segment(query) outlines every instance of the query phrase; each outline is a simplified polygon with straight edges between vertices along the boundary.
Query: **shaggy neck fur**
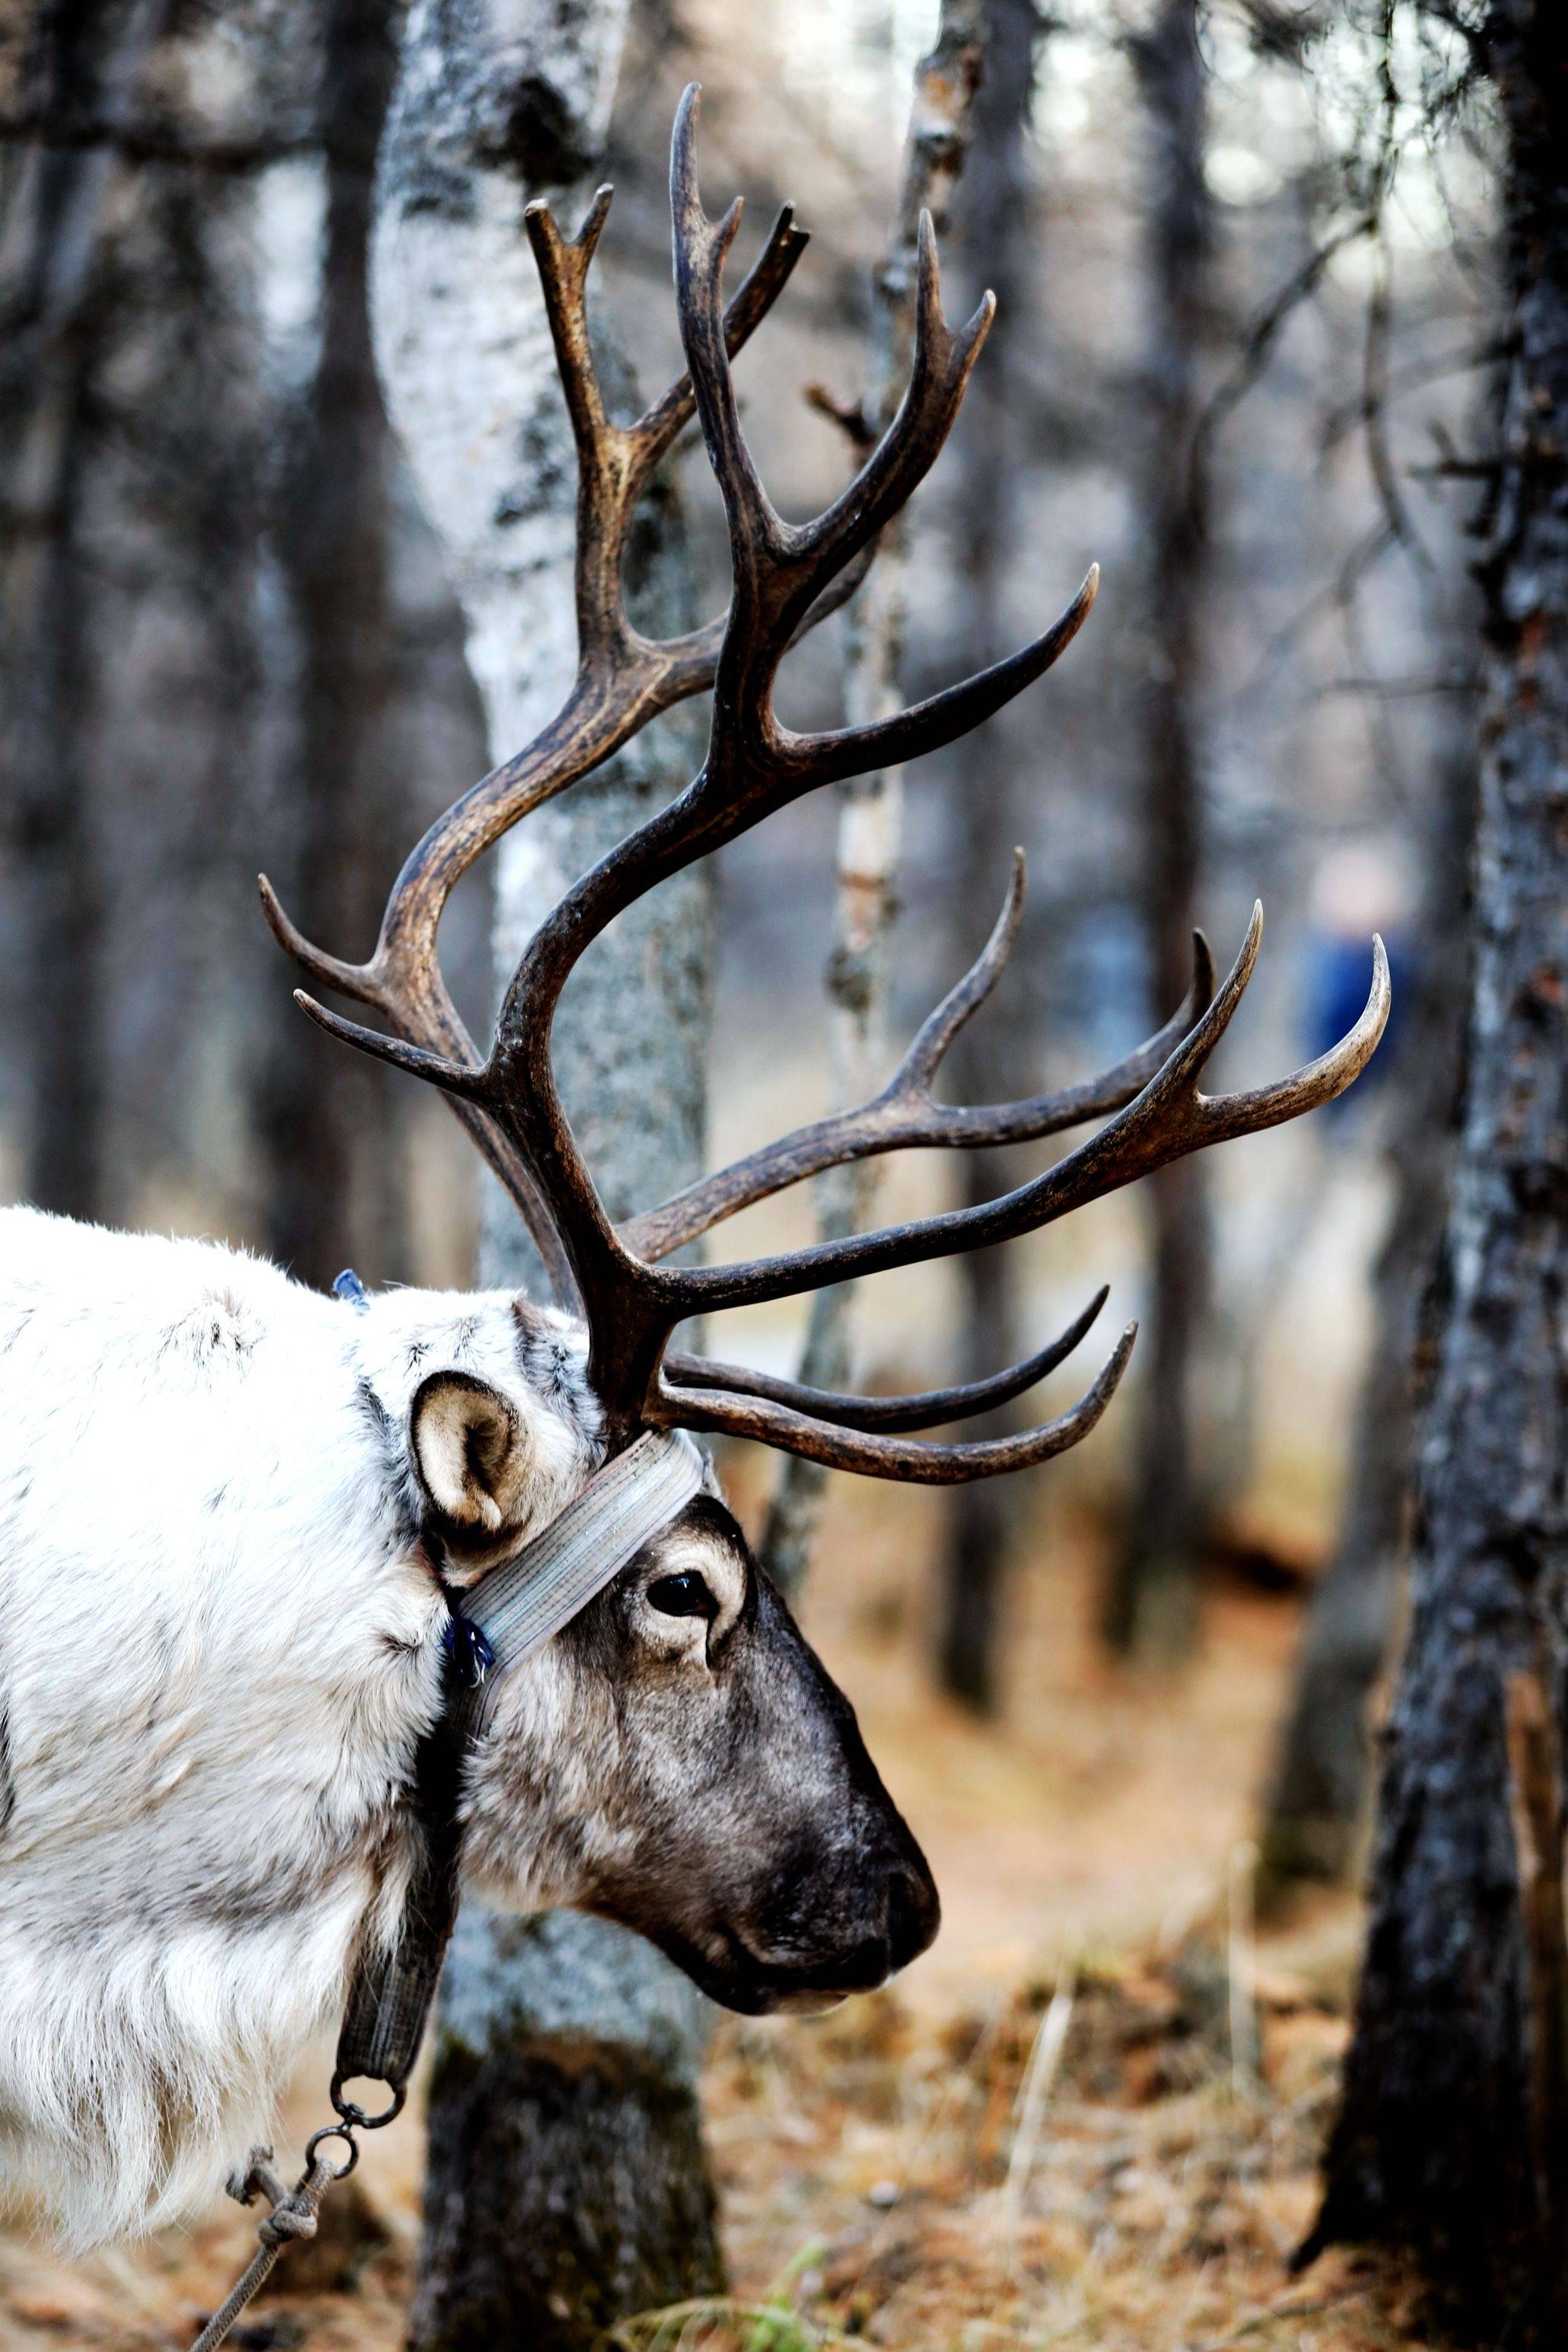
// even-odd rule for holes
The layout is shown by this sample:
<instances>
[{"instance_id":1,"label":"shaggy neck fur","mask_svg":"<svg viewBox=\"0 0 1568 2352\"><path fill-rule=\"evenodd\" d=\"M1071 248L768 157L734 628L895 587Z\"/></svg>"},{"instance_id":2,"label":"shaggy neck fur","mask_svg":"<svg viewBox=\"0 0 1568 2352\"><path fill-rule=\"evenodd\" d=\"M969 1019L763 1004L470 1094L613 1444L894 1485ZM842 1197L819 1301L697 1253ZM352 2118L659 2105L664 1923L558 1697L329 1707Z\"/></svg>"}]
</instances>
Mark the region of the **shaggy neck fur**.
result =
<instances>
[{"instance_id":1,"label":"shaggy neck fur","mask_svg":"<svg viewBox=\"0 0 1568 2352\"><path fill-rule=\"evenodd\" d=\"M526 1397L535 1442L531 1533L569 1501L595 1466L596 1426L573 1327L497 1296L388 1293L359 1309L306 1290L267 1264L204 1244L130 1237L20 1210L0 1213L0 2194L28 2200L77 2247L154 2226L209 2200L225 2168L264 2127L279 2085L308 2037L337 2016L358 1938L392 1931L407 1868L402 1810L416 1745L436 1709L445 1604L417 1547L425 1507L407 1457L408 1403L430 1371L449 1365ZM507 1868L511 1898L570 1899L516 1824Z\"/></svg>"}]
</instances>

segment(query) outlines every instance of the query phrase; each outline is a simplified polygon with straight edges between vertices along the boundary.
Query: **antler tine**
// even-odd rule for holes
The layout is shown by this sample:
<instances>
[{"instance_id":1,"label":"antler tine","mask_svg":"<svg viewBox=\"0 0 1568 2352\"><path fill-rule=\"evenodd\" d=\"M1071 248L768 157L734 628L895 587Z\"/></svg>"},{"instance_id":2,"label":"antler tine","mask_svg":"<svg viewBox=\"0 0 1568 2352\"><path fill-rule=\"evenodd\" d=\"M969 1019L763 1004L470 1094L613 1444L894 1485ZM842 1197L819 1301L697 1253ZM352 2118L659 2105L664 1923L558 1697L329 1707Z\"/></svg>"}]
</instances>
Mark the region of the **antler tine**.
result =
<instances>
[{"instance_id":1,"label":"antler tine","mask_svg":"<svg viewBox=\"0 0 1568 2352\"><path fill-rule=\"evenodd\" d=\"M918 222L914 345L910 373L897 412L857 473L834 501L800 532L801 550L825 569L833 569L907 502L939 455L964 399L969 378L996 314L996 297L988 289L969 320L956 331L949 329L942 308L938 254L931 213L923 208Z\"/></svg>"},{"instance_id":2,"label":"antler tine","mask_svg":"<svg viewBox=\"0 0 1568 2352\"><path fill-rule=\"evenodd\" d=\"M965 1123L963 1129L946 1139L988 1145L1033 1139L1124 1107L1155 1073L1212 1002L1215 982L1212 956L1204 933L1193 933L1194 976L1179 1005L1153 1036L1100 1078L1009 1106L956 1109L946 1115ZM1008 894L990 936L979 957L924 1023L883 1093L929 1103L929 1090L956 1037L988 1001L1008 962L1021 920L1027 886L1026 853L1016 847ZM1120 1100L1106 1099L1112 1088L1120 1090Z\"/></svg>"},{"instance_id":3,"label":"antler tine","mask_svg":"<svg viewBox=\"0 0 1568 2352\"><path fill-rule=\"evenodd\" d=\"M588 333L585 303L586 278L608 217L613 193L610 185L599 186L575 238L565 236L548 203L534 201L524 209L524 223L538 271L562 390L580 460L613 431L604 407Z\"/></svg>"},{"instance_id":4,"label":"antler tine","mask_svg":"<svg viewBox=\"0 0 1568 2352\"><path fill-rule=\"evenodd\" d=\"M540 1189L514 1141L494 1115L487 1090L486 1071L478 1060L455 1012L452 1016L458 1053L451 1056L390 1036L335 1013L298 989L294 1001L329 1035L439 1087L518 1212L539 1255L552 1295L559 1304L570 1307L578 1305L578 1293L570 1263ZM332 961L309 950L308 968L325 964L328 985L338 985L329 968ZM263 878L263 899L272 921L275 904ZM442 1034L438 1015L430 1024L431 1034Z\"/></svg>"},{"instance_id":5,"label":"antler tine","mask_svg":"<svg viewBox=\"0 0 1568 2352\"><path fill-rule=\"evenodd\" d=\"M728 1165L617 1228L623 1245L650 1263L663 1258L741 1210L832 1167L907 1148L974 1149L1041 1139L1124 1108L1159 1070L1214 997L1214 970L1206 939L1194 933L1194 981L1176 1011L1154 1035L1097 1077L1012 1103L985 1106L940 1106L929 1091L944 1056L962 1025L984 1003L1006 962L1021 909L1023 870L1020 852L1004 908L980 957L925 1023L885 1088L867 1104L815 1121Z\"/></svg>"},{"instance_id":6,"label":"antler tine","mask_svg":"<svg viewBox=\"0 0 1568 2352\"><path fill-rule=\"evenodd\" d=\"M284 909L267 875L257 877L257 885L266 920L282 949L317 982L359 1001L374 1003L378 1001L373 990L373 965L352 965L316 947L299 930Z\"/></svg>"},{"instance_id":7,"label":"antler tine","mask_svg":"<svg viewBox=\"0 0 1568 2352\"><path fill-rule=\"evenodd\" d=\"M600 187L576 238L566 238L547 203L533 203L525 211L525 226L538 263L557 361L585 485L597 492L594 507L612 507L622 526L648 477L694 414L695 399L689 373L677 378L634 424L620 427L608 419L594 363L586 312L586 281L609 211L613 190ZM731 357L743 347L776 302L810 238L795 226L792 206L785 205L778 214L761 254L722 315L724 349ZM711 631L693 633L706 641Z\"/></svg>"},{"instance_id":8,"label":"antler tine","mask_svg":"<svg viewBox=\"0 0 1568 2352\"><path fill-rule=\"evenodd\" d=\"M716 223L706 214L699 192L694 144L701 87L694 82L682 94L672 137L670 184L677 311L695 408L728 521L735 583L731 604L732 616L745 613L770 569L776 572L793 535L768 498L741 429L721 322L722 268L742 218L742 199L737 196Z\"/></svg>"},{"instance_id":9,"label":"antler tine","mask_svg":"<svg viewBox=\"0 0 1568 2352\"><path fill-rule=\"evenodd\" d=\"M890 516L904 505L944 446L995 309L988 294L966 326L954 333L942 316L935 235L928 214L921 215L913 363L903 401L891 424L846 489L811 523L787 525L770 503L741 430L732 382L718 325L722 268L739 220L739 199L716 224L705 213L698 189L694 144L700 88L693 83L682 97L672 143L671 194L681 330L703 431L726 507L735 577L734 611L758 627L732 633L728 646L748 676L768 680L795 627L829 580L879 532Z\"/></svg>"},{"instance_id":10,"label":"antler tine","mask_svg":"<svg viewBox=\"0 0 1568 2352\"><path fill-rule=\"evenodd\" d=\"M668 1350L664 1368L676 1386L764 1398L821 1421L864 1432L909 1433L971 1417L1003 1405L1037 1384L1073 1352L1095 1320L1110 1293L1103 1286L1069 1328L1033 1355L1003 1370L974 1381L926 1391L883 1398L831 1392L742 1367Z\"/></svg>"},{"instance_id":11,"label":"antler tine","mask_svg":"<svg viewBox=\"0 0 1568 2352\"><path fill-rule=\"evenodd\" d=\"M488 1109L494 1100L488 1065L465 1064L345 1018L319 1003L302 990L294 991L294 1001L300 1009L328 1034L479 1108Z\"/></svg>"},{"instance_id":12,"label":"antler tine","mask_svg":"<svg viewBox=\"0 0 1568 2352\"><path fill-rule=\"evenodd\" d=\"M1100 1077L1005 1106L936 1106L929 1091L955 1039L991 994L1009 957L1021 919L1026 887L1024 850L1017 847L1008 897L982 953L921 1027L881 1097L917 1105L925 1117L921 1142L988 1146L1039 1138L1124 1107L1148 1083L1208 1007L1216 992L1213 961L1207 939L1199 929L1193 933L1194 976L1180 1003L1157 1032Z\"/></svg>"},{"instance_id":13,"label":"antler tine","mask_svg":"<svg viewBox=\"0 0 1568 2352\"><path fill-rule=\"evenodd\" d=\"M650 1402L647 1417L654 1423L750 1438L838 1469L907 1483L949 1485L1000 1475L1051 1459L1081 1442L1096 1426L1122 1378L1138 1328L1129 1324L1091 1388L1074 1407L1056 1419L1022 1434L992 1440L949 1444L910 1442L884 1434L859 1433L762 1398L724 1395L660 1381Z\"/></svg>"},{"instance_id":14,"label":"antler tine","mask_svg":"<svg viewBox=\"0 0 1568 2352\"><path fill-rule=\"evenodd\" d=\"M1383 938L1373 935L1374 973L1367 1003L1354 1025L1333 1047L1287 1077L1266 1086L1210 1098L1192 1094L1204 1127L1197 1143L1203 1146L1268 1129L1330 1102L1346 1090L1366 1066L1383 1035L1391 1004L1391 978ZM1261 934L1261 905L1255 905L1251 935ZM1172 1056L1172 1066L1181 1061L1186 1046ZM1203 1066L1201 1060L1190 1068L1193 1078Z\"/></svg>"},{"instance_id":15,"label":"antler tine","mask_svg":"<svg viewBox=\"0 0 1568 2352\"><path fill-rule=\"evenodd\" d=\"M1284 1079L1244 1093L1206 1098L1196 1083L1234 1014L1255 963L1263 919L1259 907L1231 971L1207 1013L1137 1097L1104 1128L1040 1177L989 1202L899 1226L825 1242L772 1259L665 1272L665 1282L679 1286L682 1315L694 1315L796 1294L834 1282L1014 1239L1205 1145L1275 1126L1334 1097L1354 1080L1375 1050L1386 1021L1390 997L1387 962L1381 940L1374 939L1374 975L1367 1004L1356 1024L1331 1052Z\"/></svg>"},{"instance_id":16,"label":"antler tine","mask_svg":"<svg viewBox=\"0 0 1568 2352\"><path fill-rule=\"evenodd\" d=\"M1040 637L987 669L886 719L847 729L790 739L789 751L814 782L837 782L878 767L901 765L944 747L979 726L1051 667L1076 636L1092 607L1098 591L1099 566L1092 567L1068 607Z\"/></svg>"},{"instance_id":17,"label":"antler tine","mask_svg":"<svg viewBox=\"0 0 1568 2352\"><path fill-rule=\"evenodd\" d=\"M1020 926L1027 892L1027 860L1022 846L1014 849L1008 892L994 927L979 956L922 1024L895 1073L893 1087L899 1091L930 1086L954 1040L989 997L1007 965Z\"/></svg>"},{"instance_id":18,"label":"antler tine","mask_svg":"<svg viewBox=\"0 0 1568 2352\"><path fill-rule=\"evenodd\" d=\"M725 348L730 359L739 352L777 299L810 241L810 232L795 226L793 205L784 205L777 215L761 254L725 310ZM644 415L635 428L646 449L645 467L655 465L695 414L695 400L689 373L679 378Z\"/></svg>"}]
</instances>

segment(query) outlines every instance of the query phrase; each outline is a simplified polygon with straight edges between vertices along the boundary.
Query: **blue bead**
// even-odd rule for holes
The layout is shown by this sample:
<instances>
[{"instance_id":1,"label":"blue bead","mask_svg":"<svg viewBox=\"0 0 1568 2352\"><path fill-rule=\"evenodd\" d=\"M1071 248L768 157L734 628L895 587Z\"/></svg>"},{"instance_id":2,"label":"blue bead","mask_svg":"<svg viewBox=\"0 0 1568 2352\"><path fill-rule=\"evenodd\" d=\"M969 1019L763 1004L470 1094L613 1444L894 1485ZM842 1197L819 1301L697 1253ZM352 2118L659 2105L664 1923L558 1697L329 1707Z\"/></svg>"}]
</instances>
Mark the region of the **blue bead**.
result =
<instances>
[{"instance_id":1,"label":"blue bead","mask_svg":"<svg viewBox=\"0 0 1568 2352\"><path fill-rule=\"evenodd\" d=\"M475 1689L482 1685L495 1662L493 1649L483 1629L455 1610L450 1617L443 1637L443 1647L452 1661L460 1681L465 1688Z\"/></svg>"}]
</instances>

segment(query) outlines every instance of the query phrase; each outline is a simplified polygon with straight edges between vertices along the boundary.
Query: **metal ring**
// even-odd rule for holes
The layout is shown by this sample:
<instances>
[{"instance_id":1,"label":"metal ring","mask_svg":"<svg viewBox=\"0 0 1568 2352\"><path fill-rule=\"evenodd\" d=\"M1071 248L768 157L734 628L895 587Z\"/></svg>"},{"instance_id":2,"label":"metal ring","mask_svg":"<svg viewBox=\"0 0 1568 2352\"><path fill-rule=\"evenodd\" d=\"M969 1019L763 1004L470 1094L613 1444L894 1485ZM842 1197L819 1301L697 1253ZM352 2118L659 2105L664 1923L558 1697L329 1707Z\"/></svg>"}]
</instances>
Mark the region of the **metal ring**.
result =
<instances>
[{"instance_id":1,"label":"metal ring","mask_svg":"<svg viewBox=\"0 0 1568 2352\"><path fill-rule=\"evenodd\" d=\"M397 2087L389 2106L375 2114L367 2113L357 2102L344 2098L342 2092L343 2074L340 2072L333 2074L329 2095L336 2112L345 2124L354 2128L373 2129L381 2128L395 2120L402 2114L406 2099L406 2086Z\"/></svg>"},{"instance_id":2,"label":"metal ring","mask_svg":"<svg viewBox=\"0 0 1568 2352\"><path fill-rule=\"evenodd\" d=\"M334 2138L341 2140L349 2149L348 2159L340 2167L326 2166L329 2179L338 2181L347 2178L356 2168L360 2156L359 2147L352 2135L352 2126L345 2121L320 2127L308 2141L305 2152L307 2172L313 2168L317 2160L317 2150L322 2142Z\"/></svg>"}]
</instances>

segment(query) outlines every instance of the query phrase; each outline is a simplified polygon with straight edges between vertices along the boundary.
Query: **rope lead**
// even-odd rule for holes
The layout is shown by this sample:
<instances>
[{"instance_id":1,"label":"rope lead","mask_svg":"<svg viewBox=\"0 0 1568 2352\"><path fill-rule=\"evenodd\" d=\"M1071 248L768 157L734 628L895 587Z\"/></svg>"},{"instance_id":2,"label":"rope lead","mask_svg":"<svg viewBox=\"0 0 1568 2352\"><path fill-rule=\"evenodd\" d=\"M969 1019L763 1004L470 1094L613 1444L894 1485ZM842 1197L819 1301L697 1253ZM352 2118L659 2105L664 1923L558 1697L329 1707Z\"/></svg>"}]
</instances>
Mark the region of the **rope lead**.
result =
<instances>
[{"instance_id":1,"label":"rope lead","mask_svg":"<svg viewBox=\"0 0 1568 2352\"><path fill-rule=\"evenodd\" d=\"M384 2119L367 2117L350 2102L350 2114L316 2132L307 2145L305 2171L290 2191L274 2168L271 2147L252 2147L244 2171L232 2175L225 2185L228 2195L246 2206L265 2196L270 2210L258 2227L258 2250L222 2305L206 2322L191 2352L214 2352L226 2342L239 2318L265 2285L287 2244L316 2236L320 2207L329 2188L352 2172L361 2154L354 2130ZM336 2166L319 2152L323 2141L340 2139L348 2150L344 2162Z\"/></svg>"}]
</instances>

